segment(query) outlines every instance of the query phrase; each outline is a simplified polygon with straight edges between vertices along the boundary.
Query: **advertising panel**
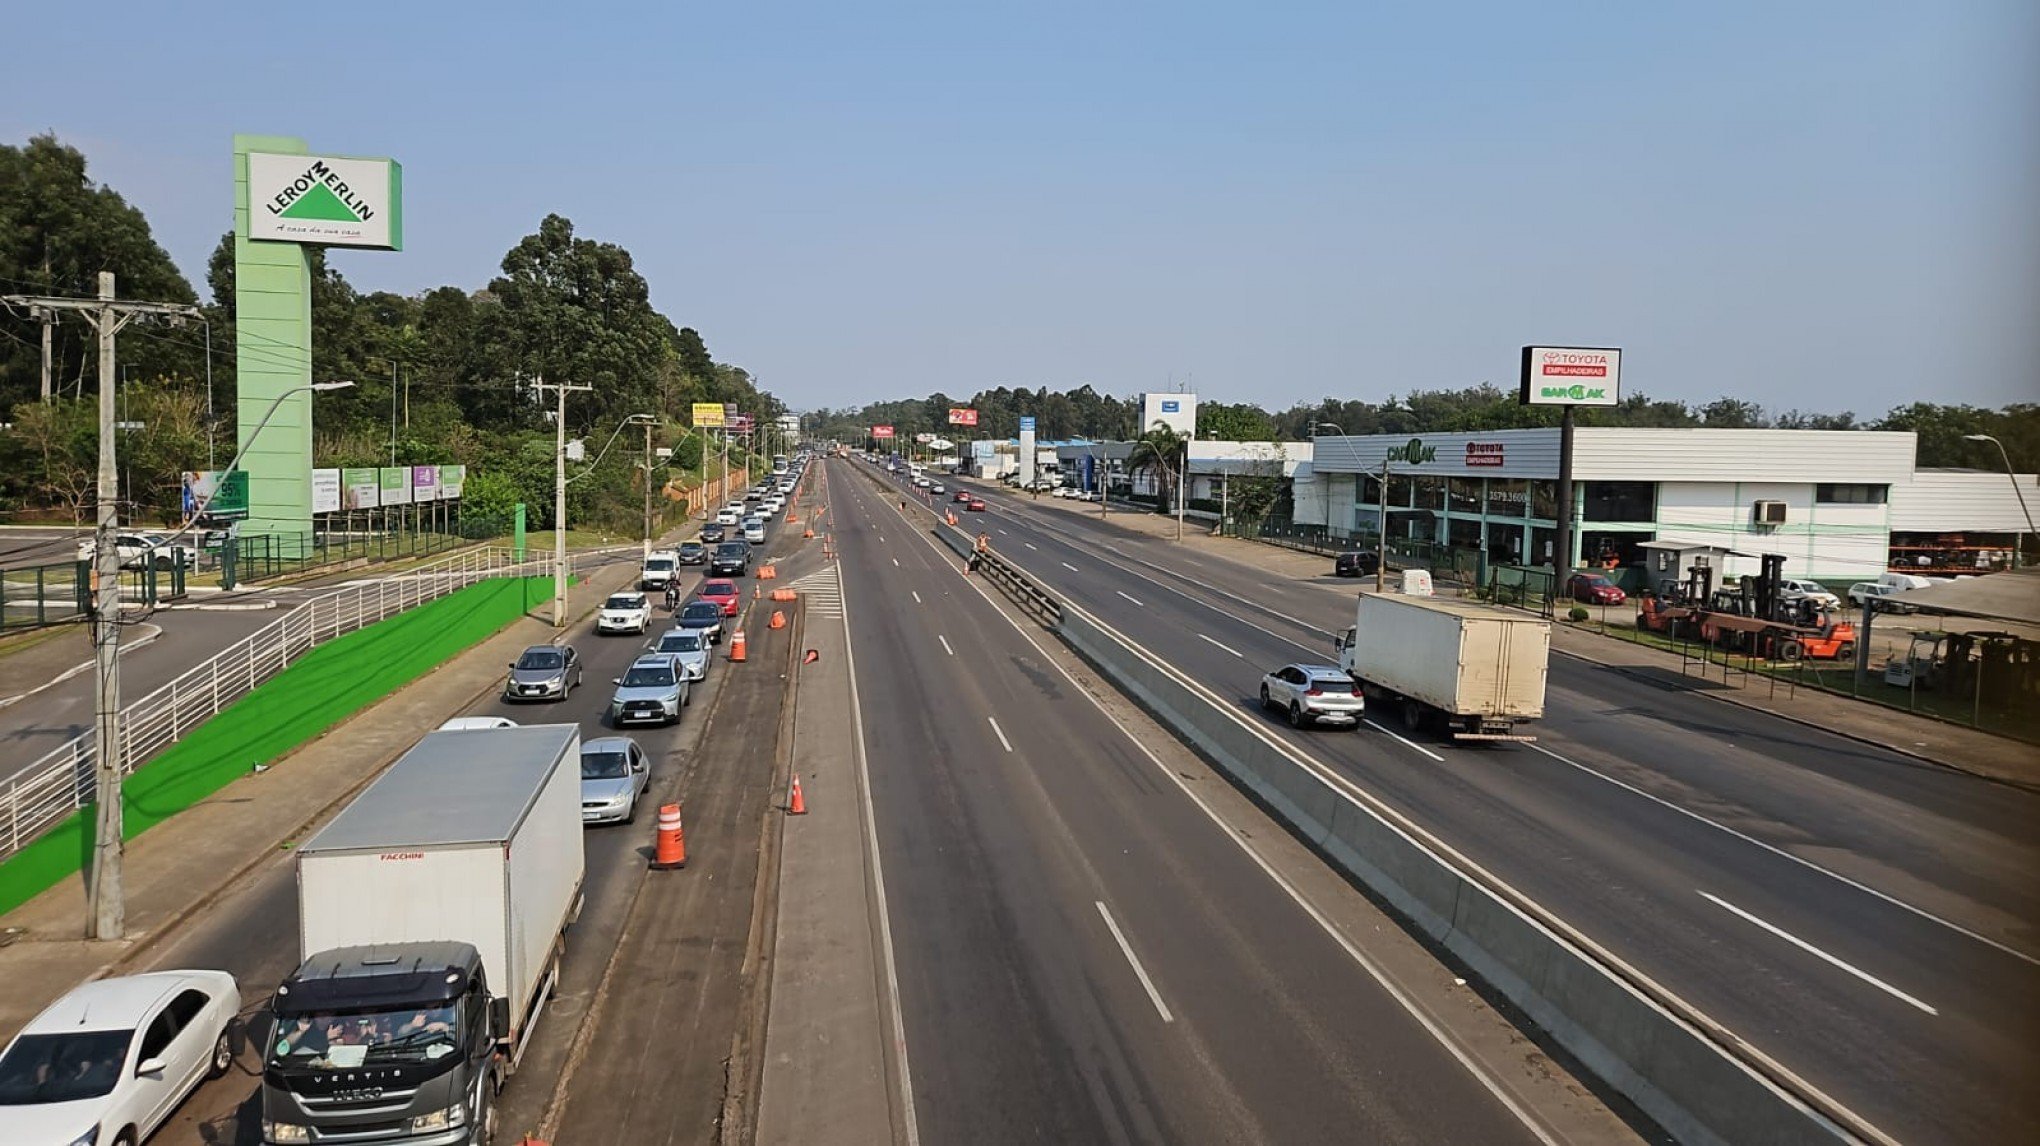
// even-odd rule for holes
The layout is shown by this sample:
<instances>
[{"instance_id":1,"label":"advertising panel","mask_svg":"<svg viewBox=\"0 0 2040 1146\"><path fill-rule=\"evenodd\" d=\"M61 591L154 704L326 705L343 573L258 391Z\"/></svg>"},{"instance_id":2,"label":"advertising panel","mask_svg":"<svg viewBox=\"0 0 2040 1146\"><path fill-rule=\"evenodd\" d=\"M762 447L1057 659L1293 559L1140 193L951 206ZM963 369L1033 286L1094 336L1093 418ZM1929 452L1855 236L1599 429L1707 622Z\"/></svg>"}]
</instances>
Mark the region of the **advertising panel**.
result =
<instances>
[{"instance_id":1,"label":"advertising panel","mask_svg":"<svg viewBox=\"0 0 2040 1146\"><path fill-rule=\"evenodd\" d=\"M1153 430L1158 423L1183 436L1194 435L1198 400L1196 395L1185 393L1150 393L1142 395L1142 413L1139 431L1143 434Z\"/></svg>"},{"instance_id":2,"label":"advertising panel","mask_svg":"<svg viewBox=\"0 0 2040 1146\"><path fill-rule=\"evenodd\" d=\"M1019 420L1019 430L1024 433L1033 433L1036 428L1036 420L1034 416L1022 416Z\"/></svg>"},{"instance_id":3,"label":"advertising panel","mask_svg":"<svg viewBox=\"0 0 2040 1146\"><path fill-rule=\"evenodd\" d=\"M438 500L439 494L438 466L434 465L420 465L411 467L412 503L426 503Z\"/></svg>"},{"instance_id":4,"label":"advertising panel","mask_svg":"<svg viewBox=\"0 0 2040 1146\"><path fill-rule=\"evenodd\" d=\"M401 250L401 165L387 158L351 158L250 152L247 156L250 239L394 250Z\"/></svg>"},{"instance_id":5,"label":"advertising panel","mask_svg":"<svg viewBox=\"0 0 2040 1146\"><path fill-rule=\"evenodd\" d=\"M380 467L378 471L379 479L379 504L383 507L411 504L411 478L409 467Z\"/></svg>"},{"instance_id":6,"label":"advertising panel","mask_svg":"<svg viewBox=\"0 0 2040 1146\"><path fill-rule=\"evenodd\" d=\"M955 426L978 426L979 415L977 410L973 408L950 408L948 412L948 424Z\"/></svg>"},{"instance_id":7,"label":"advertising panel","mask_svg":"<svg viewBox=\"0 0 2040 1146\"><path fill-rule=\"evenodd\" d=\"M940 453L946 453L955 449L955 442L931 435L927 444L931 450Z\"/></svg>"},{"instance_id":8,"label":"advertising panel","mask_svg":"<svg viewBox=\"0 0 2040 1146\"><path fill-rule=\"evenodd\" d=\"M717 403L692 403L691 414L692 425L696 428L723 427L726 423L724 405Z\"/></svg>"},{"instance_id":9,"label":"advertising panel","mask_svg":"<svg viewBox=\"0 0 2040 1146\"><path fill-rule=\"evenodd\" d=\"M1522 404L1564 406L1615 406L1619 400L1621 350L1617 348L1524 346L1522 350L1519 400Z\"/></svg>"},{"instance_id":10,"label":"advertising panel","mask_svg":"<svg viewBox=\"0 0 2040 1146\"><path fill-rule=\"evenodd\" d=\"M871 429L871 436L875 439L889 440L895 438L895 427L891 425L873 425Z\"/></svg>"},{"instance_id":11,"label":"advertising panel","mask_svg":"<svg viewBox=\"0 0 2040 1146\"><path fill-rule=\"evenodd\" d=\"M934 440L935 436L932 432L919 432L914 435L915 442L919 444L926 444L930 443Z\"/></svg>"},{"instance_id":12,"label":"advertising panel","mask_svg":"<svg viewBox=\"0 0 2040 1146\"><path fill-rule=\"evenodd\" d=\"M183 471L182 476L182 515L188 519L202 513L216 519L245 519L248 515L248 472L237 469L230 471Z\"/></svg>"},{"instance_id":13,"label":"advertising panel","mask_svg":"<svg viewBox=\"0 0 2040 1146\"><path fill-rule=\"evenodd\" d=\"M439 496L441 500L458 500L462 497L466 467L462 465L446 465L439 467Z\"/></svg>"},{"instance_id":14,"label":"advertising panel","mask_svg":"<svg viewBox=\"0 0 2040 1146\"><path fill-rule=\"evenodd\" d=\"M377 508L380 504L380 487L377 468L347 468L342 471L343 496L343 508L351 510Z\"/></svg>"},{"instance_id":15,"label":"advertising panel","mask_svg":"<svg viewBox=\"0 0 2040 1146\"><path fill-rule=\"evenodd\" d=\"M315 514L338 512L342 507L341 482L341 471L336 468L328 469L316 468L311 471L311 512Z\"/></svg>"}]
</instances>

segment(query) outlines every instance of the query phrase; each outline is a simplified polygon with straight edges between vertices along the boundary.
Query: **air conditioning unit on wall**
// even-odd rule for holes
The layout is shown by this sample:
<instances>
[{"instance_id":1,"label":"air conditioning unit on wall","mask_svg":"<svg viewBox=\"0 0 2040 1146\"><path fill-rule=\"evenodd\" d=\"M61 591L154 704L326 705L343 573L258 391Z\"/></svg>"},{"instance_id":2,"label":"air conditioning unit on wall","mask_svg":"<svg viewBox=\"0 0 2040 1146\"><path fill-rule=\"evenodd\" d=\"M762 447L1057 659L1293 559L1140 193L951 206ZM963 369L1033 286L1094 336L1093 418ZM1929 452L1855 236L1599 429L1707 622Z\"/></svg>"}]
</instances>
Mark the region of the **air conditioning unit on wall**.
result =
<instances>
[{"instance_id":1,"label":"air conditioning unit on wall","mask_svg":"<svg viewBox=\"0 0 2040 1146\"><path fill-rule=\"evenodd\" d=\"M1776 500L1758 500L1753 505L1753 523L1760 527L1773 527L1785 524L1787 519L1787 502Z\"/></svg>"}]
</instances>

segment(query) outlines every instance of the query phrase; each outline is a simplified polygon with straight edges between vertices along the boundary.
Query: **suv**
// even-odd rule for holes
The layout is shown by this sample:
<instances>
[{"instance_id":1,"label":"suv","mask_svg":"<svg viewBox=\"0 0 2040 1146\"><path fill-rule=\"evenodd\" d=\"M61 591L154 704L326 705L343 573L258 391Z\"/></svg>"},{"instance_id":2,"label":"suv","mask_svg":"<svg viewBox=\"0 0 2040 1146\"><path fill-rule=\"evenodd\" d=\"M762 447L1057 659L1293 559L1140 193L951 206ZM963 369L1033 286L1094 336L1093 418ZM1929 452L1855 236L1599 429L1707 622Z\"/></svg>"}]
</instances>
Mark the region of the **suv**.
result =
<instances>
[{"instance_id":1,"label":"suv","mask_svg":"<svg viewBox=\"0 0 2040 1146\"><path fill-rule=\"evenodd\" d=\"M1299 729L1319 723L1331 723L1356 728L1366 708L1361 686L1346 672L1334 666L1292 663L1265 674L1259 690L1259 700L1263 710L1272 707L1284 709L1291 725Z\"/></svg>"},{"instance_id":2,"label":"suv","mask_svg":"<svg viewBox=\"0 0 2040 1146\"><path fill-rule=\"evenodd\" d=\"M748 541L726 541L716 547L709 561L709 573L713 576L740 576L747 574L751 551Z\"/></svg>"},{"instance_id":3,"label":"suv","mask_svg":"<svg viewBox=\"0 0 2040 1146\"><path fill-rule=\"evenodd\" d=\"M1337 577L1357 577L1374 575L1379 570L1379 554L1373 551L1347 551L1336 555L1333 573Z\"/></svg>"},{"instance_id":4,"label":"suv","mask_svg":"<svg viewBox=\"0 0 2040 1146\"><path fill-rule=\"evenodd\" d=\"M681 708L689 703L689 684L687 674L674 656L663 654L647 654L634 661L624 676L615 679L616 690L609 708L612 725L619 727L634 721L678 722Z\"/></svg>"}]
</instances>

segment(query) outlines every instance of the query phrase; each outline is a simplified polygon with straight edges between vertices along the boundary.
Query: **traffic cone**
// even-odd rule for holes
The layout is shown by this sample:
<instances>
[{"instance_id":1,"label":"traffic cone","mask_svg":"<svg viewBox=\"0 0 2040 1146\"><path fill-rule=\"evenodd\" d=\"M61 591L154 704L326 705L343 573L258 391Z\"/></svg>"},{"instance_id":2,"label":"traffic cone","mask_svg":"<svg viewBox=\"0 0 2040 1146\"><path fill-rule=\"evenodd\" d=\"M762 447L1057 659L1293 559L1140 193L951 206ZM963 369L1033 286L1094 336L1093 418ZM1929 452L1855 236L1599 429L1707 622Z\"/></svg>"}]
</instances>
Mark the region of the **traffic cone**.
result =
<instances>
[{"instance_id":1,"label":"traffic cone","mask_svg":"<svg viewBox=\"0 0 2040 1146\"><path fill-rule=\"evenodd\" d=\"M815 537L815 532L811 526L804 530L803 537L805 539L811 539Z\"/></svg>"},{"instance_id":2,"label":"traffic cone","mask_svg":"<svg viewBox=\"0 0 2040 1146\"><path fill-rule=\"evenodd\" d=\"M651 866L655 870L672 870L684 867L686 860L681 808L680 803L672 803L661 806L658 819L655 858Z\"/></svg>"},{"instance_id":3,"label":"traffic cone","mask_svg":"<svg viewBox=\"0 0 2040 1146\"><path fill-rule=\"evenodd\" d=\"M799 777L797 773L793 775L788 808L788 815L804 815L807 811Z\"/></svg>"},{"instance_id":4,"label":"traffic cone","mask_svg":"<svg viewBox=\"0 0 2040 1146\"><path fill-rule=\"evenodd\" d=\"M783 611L778 610L774 610L769 621L769 628L776 630L784 628L787 622Z\"/></svg>"},{"instance_id":5,"label":"traffic cone","mask_svg":"<svg viewBox=\"0 0 2040 1146\"><path fill-rule=\"evenodd\" d=\"M740 626L732 636L729 655L729 660L733 662L743 662L747 660L747 639L744 631Z\"/></svg>"}]
</instances>

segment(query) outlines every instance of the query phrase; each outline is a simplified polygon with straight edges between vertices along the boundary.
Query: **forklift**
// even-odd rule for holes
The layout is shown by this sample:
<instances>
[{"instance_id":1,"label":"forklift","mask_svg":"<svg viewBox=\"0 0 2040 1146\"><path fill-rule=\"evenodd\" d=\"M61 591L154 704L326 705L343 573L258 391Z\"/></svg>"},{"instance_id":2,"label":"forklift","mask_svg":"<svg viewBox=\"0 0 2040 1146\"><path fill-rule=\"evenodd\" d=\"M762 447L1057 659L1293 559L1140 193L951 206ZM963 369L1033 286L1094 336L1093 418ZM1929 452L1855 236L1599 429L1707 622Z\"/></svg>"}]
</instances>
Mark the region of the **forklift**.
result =
<instances>
[{"instance_id":1,"label":"forklift","mask_svg":"<svg viewBox=\"0 0 2040 1146\"><path fill-rule=\"evenodd\" d=\"M1803 599L1785 601L1780 591L1785 555L1763 554L1760 574L1740 578L1740 584L1714 587L1713 570L1705 558L1698 559L1673 599L1650 595L1639 602L1638 628L1775 660L1846 660L1855 654L1856 633L1853 624Z\"/></svg>"}]
</instances>

